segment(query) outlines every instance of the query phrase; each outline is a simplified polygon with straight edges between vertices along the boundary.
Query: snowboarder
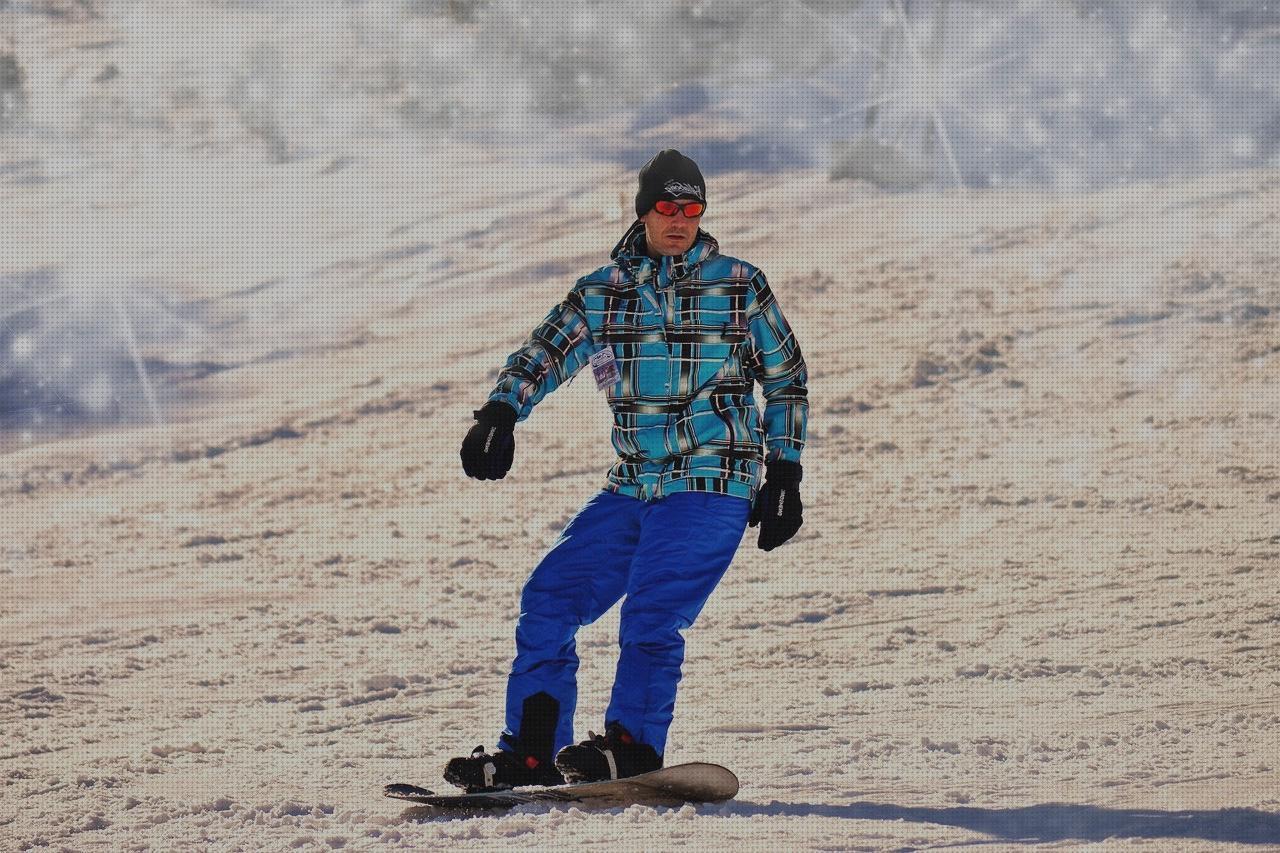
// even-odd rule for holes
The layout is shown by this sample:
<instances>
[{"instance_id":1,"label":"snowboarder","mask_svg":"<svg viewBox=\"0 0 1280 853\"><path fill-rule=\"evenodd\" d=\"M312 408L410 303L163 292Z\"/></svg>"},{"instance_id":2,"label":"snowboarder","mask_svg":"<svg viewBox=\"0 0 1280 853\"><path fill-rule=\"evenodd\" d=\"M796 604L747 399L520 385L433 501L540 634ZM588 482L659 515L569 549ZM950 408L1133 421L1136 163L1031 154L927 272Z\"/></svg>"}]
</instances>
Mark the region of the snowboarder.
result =
<instances>
[{"instance_id":1,"label":"snowboarder","mask_svg":"<svg viewBox=\"0 0 1280 853\"><path fill-rule=\"evenodd\" d=\"M636 219L611 252L612 262L581 278L507 361L459 452L467 475L480 480L505 478L514 458L514 429L542 399L588 364L613 413L612 442L618 454L604 485L569 522L524 583L516 632L516 653L506 687L506 726L492 755L481 748L447 763L445 779L470 791L620 778L661 768L684 654L683 636L726 571L748 525L760 527L758 546L768 552L789 540L802 524L800 457L807 427L807 370L800 348L760 268L720 253L717 240L698 226L707 206L705 181L695 162L673 149L665 149L640 169ZM594 622L621 597L620 652L604 733L573 744L577 659L574 637L579 627ZM751 390L757 380L766 400L763 423Z\"/></svg>"}]
</instances>

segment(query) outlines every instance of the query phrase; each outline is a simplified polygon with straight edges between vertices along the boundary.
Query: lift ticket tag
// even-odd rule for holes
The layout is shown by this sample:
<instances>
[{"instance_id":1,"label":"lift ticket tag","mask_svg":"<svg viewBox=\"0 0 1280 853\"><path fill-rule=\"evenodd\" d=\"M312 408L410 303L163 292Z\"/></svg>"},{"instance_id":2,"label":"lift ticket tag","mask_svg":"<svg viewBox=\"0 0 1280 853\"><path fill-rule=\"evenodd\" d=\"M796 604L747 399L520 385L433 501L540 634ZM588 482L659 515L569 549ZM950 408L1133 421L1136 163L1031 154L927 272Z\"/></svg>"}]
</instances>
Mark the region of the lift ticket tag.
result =
<instances>
[{"instance_id":1,"label":"lift ticket tag","mask_svg":"<svg viewBox=\"0 0 1280 853\"><path fill-rule=\"evenodd\" d=\"M590 363L598 390L606 389L619 381L620 375L614 354L610 346L606 346L590 357Z\"/></svg>"}]
</instances>

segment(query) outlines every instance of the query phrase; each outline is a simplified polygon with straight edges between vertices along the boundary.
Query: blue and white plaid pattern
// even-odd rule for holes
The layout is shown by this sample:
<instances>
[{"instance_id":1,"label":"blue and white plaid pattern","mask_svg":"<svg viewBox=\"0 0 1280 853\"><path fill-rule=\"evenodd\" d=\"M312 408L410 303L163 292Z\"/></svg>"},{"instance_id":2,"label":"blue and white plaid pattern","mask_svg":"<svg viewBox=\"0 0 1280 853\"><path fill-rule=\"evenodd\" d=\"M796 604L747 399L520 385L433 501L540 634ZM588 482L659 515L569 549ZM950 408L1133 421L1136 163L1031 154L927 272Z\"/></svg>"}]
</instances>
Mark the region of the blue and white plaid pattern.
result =
<instances>
[{"instance_id":1,"label":"blue and white plaid pattern","mask_svg":"<svg viewBox=\"0 0 1280 853\"><path fill-rule=\"evenodd\" d=\"M637 220L612 250L613 262L579 279L564 300L545 316L524 344L508 357L489 399L512 404L523 422L541 399L574 376L602 347L612 347L621 378L606 391L614 417L612 440L619 457L608 473L606 489L648 501L676 491L704 491L755 499L763 460L799 461L807 428L807 369L798 344L761 270L739 259L719 254L716 239L700 229L693 245L683 256L664 256L658 264L645 253L643 222ZM766 403L762 422L752 393L755 381L760 383Z\"/></svg>"}]
</instances>

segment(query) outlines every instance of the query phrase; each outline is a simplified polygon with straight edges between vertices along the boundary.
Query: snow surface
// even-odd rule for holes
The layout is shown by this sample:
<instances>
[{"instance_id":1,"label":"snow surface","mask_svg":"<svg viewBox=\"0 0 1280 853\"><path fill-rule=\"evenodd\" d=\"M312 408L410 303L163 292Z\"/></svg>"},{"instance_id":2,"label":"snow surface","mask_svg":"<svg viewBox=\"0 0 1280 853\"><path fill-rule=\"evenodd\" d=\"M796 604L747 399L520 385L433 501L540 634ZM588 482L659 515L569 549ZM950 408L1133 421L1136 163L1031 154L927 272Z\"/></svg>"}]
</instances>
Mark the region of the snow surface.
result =
<instances>
[{"instance_id":1,"label":"snow surface","mask_svg":"<svg viewBox=\"0 0 1280 853\"><path fill-rule=\"evenodd\" d=\"M635 168L606 160L539 161L498 146L427 148L391 137L360 151L279 159L242 143L194 149L125 131L61 159L46 137L5 136L0 154L0 310L7 362L55 386L0 437L0 849L756 849L899 850L942 847L1184 850L1280 849L1280 600L1280 457L1280 172L1262 167L1114 187L1089 194L952 188L895 196L809 168L728 169L711 174L707 230L767 272L809 360L812 410L805 462L805 525L792 543L766 555L749 534L726 578L693 628L667 761L718 760L738 772L743 791L729 804L601 812L542 805L499 817L430 821L379 794L388 780L434 785L445 759L496 740L520 583L572 514L601 486L610 457L607 410L589 382L561 388L518 428L515 467L500 483L465 479L457 449L502 360L578 276L601 264L629 221ZM615 661L616 611L581 632L579 732L600 726ZM639 150L725 131L702 116L634 130L608 117L577 131L587 141L629 133ZM59 420L48 403L67 398L79 414Z\"/></svg>"},{"instance_id":2,"label":"snow surface","mask_svg":"<svg viewBox=\"0 0 1280 853\"><path fill-rule=\"evenodd\" d=\"M561 388L517 432L517 462L506 481L481 483L462 477L456 448L500 361L573 278L532 270L592 268L628 221L565 202L622 195L627 175L601 176L600 191L549 170L532 195L519 190L520 168L493 163L484 196L386 192L354 196L381 213L341 236L318 212L295 219L274 215L300 198L341 196L352 176L317 168L272 185L277 166L170 155L188 177L169 194L111 197L132 221L165 221L164 210L189 205L192 234L222 216L273 248L282 267L345 263L348 297L401 276L423 282L424 257L395 251L427 239L458 263L459 273L364 321L347 343L206 375L183 418L38 445L0 456L5 594L0 610L0 772L5 775L0 830L13 846L144 847L492 846L500 840L539 846L880 849L966 843L1155 838L1153 846L1277 837L1278 628L1277 275L1277 172L1244 172L1086 196L951 193L889 197L810 172L725 174L711 184L718 212L705 223L726 247L767 269L810 362L813 415L805 464L806 523L792 544L766 555L750 539L693 629L668 760L721 759L742 776L742 794L726 806L626 810L619 818L550 808L460 822L408 822L378 788L391 779L432 784L446 758L497 738L519 584L568 518L600 485L609 460L606 411L588 382ZM192 293L242 279L240 254L212 240L141 258ZM598 724L613 671L616 614L582 631L580 728ZM52 246L40 225L72 204L56 182L4 188L4 204L50 214L4 223L9 246ZM442 196L493 215L482 237L440 239L451 220L431 218ZM379 169L408 181L443 164L403 157ZM215 177L269 194L212 194ZM764 207L794 200L794 217L767 217Z\"/></svg>"}]
</instances>

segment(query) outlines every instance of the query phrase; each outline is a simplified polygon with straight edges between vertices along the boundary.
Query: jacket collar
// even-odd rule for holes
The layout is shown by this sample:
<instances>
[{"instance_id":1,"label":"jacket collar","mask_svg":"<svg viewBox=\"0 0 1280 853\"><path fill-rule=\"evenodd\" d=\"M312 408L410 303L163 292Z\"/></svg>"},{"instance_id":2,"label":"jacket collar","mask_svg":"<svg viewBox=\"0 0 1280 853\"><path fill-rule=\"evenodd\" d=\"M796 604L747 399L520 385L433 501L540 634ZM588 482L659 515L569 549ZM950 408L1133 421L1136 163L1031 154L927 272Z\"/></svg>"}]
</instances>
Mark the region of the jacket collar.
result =
<instances>
[{"instance_id":1,"label":"jacket collar","mask_svg":"<svg viewBox=\"0 0 1280 853\"><path fill-rule=\"evenodd\" d=\"M617 262L619 266L634 277L648 265L658 263L647 254L644 223L640 220L636 219L612 250L610 257ZM673 271L672 279L682 278L699 264L719 254L719 242L707 232L699 228L692 246L683 255L671 257L670 261ZM667 262L665 256L662 261Z\"/></svg>"}]
</instances>

